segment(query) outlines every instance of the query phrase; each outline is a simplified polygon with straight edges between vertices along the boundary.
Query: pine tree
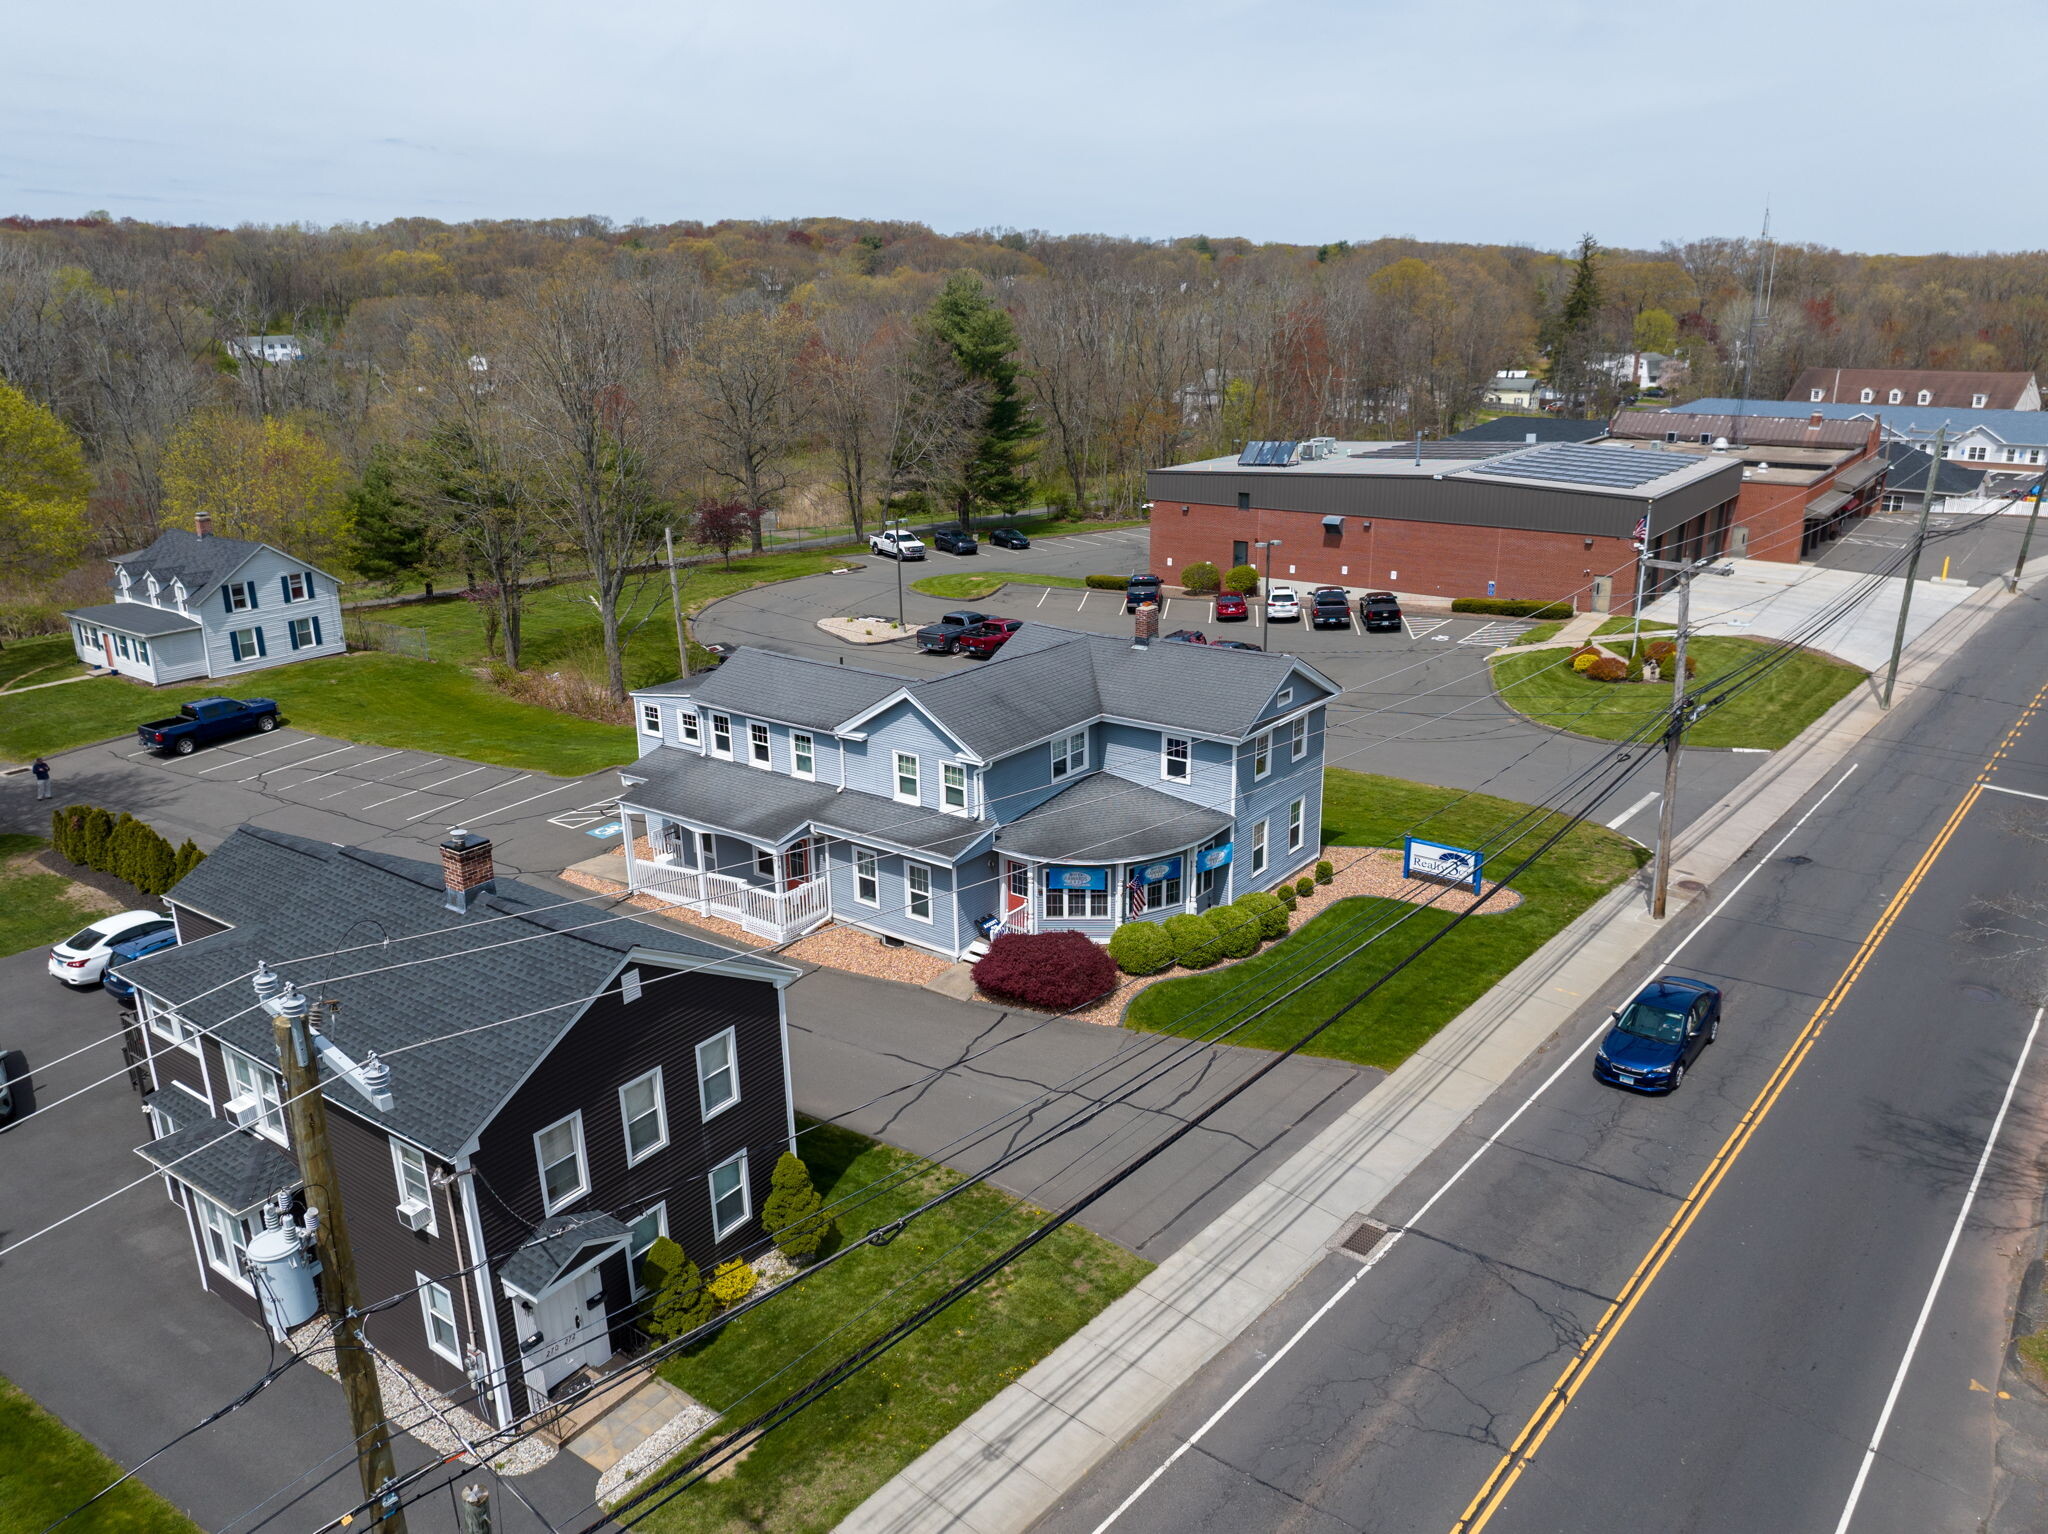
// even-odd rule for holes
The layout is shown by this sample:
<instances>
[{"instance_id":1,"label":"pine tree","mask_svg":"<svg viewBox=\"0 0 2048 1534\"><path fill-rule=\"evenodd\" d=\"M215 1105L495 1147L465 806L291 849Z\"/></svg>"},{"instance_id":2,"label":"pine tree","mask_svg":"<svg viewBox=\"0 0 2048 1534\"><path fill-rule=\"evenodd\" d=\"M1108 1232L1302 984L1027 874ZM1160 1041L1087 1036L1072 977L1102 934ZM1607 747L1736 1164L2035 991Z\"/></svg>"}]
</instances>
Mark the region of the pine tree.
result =
<instances>
[{"instance_id":1,"label":"pine tree","mask_svg":"<svg viewBox=\"0 0 2048 1534\"><path fill-rule=\"evenodd\" d=\"M836 1228L832 1216L821 1214L822 1200L811 1181L806 1165L792 1153L785 1152L779 1159L771 1175L771 1190L762 1207L761 1221L781 1252L794 1261L813 1256Z\"/></svg>"},{"instance_id":2,"label":"pine tree","mask_svg":"<svg viewBox=\"0 0 2048 1534\"><path fill-rule=\"evenodd\" d=\"M1566 415L1574 415L1584 407L1593 389L1589 355L1603 303L1598 267L1599 248L1592 235L1583 236L1573 260L1571 282L1557 311L1543 327L1542 343L1550 359L1550 385L1560 394Z\"/></svg>"},{"instance_id":3,"label":"pine tree","mask_svg":"<svg viewBox=\"0 0 2048 1534\"><path fill-rule=\"evenodd\" d=\"M1030 476L1024 467L1039 429L1021 385L1021 369L1015 357L1019 342L1010 316L990 298L979 276L969 272L955 272L927 310L926 325L948 347L962 372L983 390L981 417L952 496L962 524L977 511L1004 513L1020 510L1030 498Z\"/></svg>"},{"instance_id":4,"label":"pine tree","mask_svg":"<svg viewBox=\"0 0 2048 1534\"><path fill-rule=\"evenodd\" d=\"M672 1238L661 1236L642 1259L642 1284L654 1291L644 1327L656 1341L667 1341L684 1335L712 1319L719 1309L696 1265Z\"/></svg>"},{"instance_id":5,"label":"pine tree","mask_svg":"<svg viewBox=\"0 0 2048 1534\"><path fill-rule=\"evenodd\" d=\"M53 849L68 857L67 846L69 838L70 822L67 809L54 809L51 813L51 841Z\"/></svg>"},{"instance_id":6,"label":"pine tree","mask_svg":"<svg viewBox=\"0 0 2048 1534\"><path fill-rule=\"evenodd\" d=\"M382 452L371 459L360 480L346 495L351 519L352 558L356 572L368 580L396 582L406 576L431 571L434 549L428 517L402 494L392 459Z\"/></svg>"},{"instance_id":7,"label":"pine tree","mask_svg":"<svg viewBox=\"0 0 2048 1534\"><path fill-rule=\"evenodd\" d=\"M144 840L150 833L149 828L124 811L115 824L108 840L103 860L99 866L101 871L140 887L143 857L142 851Z\"/></svg>"},{"instance_id":8,"label":"pine tree","mask_svg":"<svg viewBox=\"0 0 2048 1534\"><path fill-rule=\"evenodd\" d=\"M103 869L107 855L107 847L115 826L114 818L106 809L90 805L83 812L75 851L71 854L74 861L95 869Z\"/></svg>"},{"instance_id":9,"label":"pine tree","mask_svg":"<svg viewBox=\"0 0 2048 1534\"><path fill-rule=\"evenodd\" d=\"M153 897L161 896L169 887L174 877L176 854L169 842L153 828L138 821L141 834L136 840L134 851L135 871L129 876L139 889Z\"/></svg>"},{"instance_id":10,"label":"pine tree","mask_svg":"<svg viewBox=\"0 0 2048 1534\"><path fill-rule=\"evenodd\" d=\"M206 854L188 838L180 845L175 854L172 871L165 887L166 891L174 887L206 858Z\"/></svg>"}]
</instances>

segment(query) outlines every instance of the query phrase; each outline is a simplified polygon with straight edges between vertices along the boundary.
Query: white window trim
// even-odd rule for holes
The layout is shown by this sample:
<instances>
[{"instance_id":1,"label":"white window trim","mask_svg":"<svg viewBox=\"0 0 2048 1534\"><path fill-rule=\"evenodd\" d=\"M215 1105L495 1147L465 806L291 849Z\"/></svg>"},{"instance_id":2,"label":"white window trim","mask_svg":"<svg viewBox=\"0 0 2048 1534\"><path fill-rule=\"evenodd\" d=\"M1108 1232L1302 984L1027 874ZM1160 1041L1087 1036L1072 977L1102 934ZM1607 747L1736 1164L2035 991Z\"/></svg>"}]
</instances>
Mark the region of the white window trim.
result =
<instances>
[{"instance_id":1,"label":"white window trim","mask_svg":"<svg viewBox=\"0 0 2048 1534\"><path fill-rule=\"evenodd\" d=\"M873 849L856 846L853 850L854 900L856 904L871 907L880 907L879 861L880 853ZM874 890L871 896L863 896L860 891L864 876Z\"/></svg>"},{"instance_id":2,"label":"white window trim","mask_svg":"<svg viewBox=\"0 0 2048 1534\"><path fill-rule=\"evenodd\" d=\"M652 703L642 703L640 711L640 727L642 732L660 738L663 734L659 705Z\"/></svg>"},{"instance_id":3,"label":"white window trim","mask_svg":"<svg viewBox=\"0 0 2048 1534\"><path fill-rule=\"evenodd\" d=\"M1293 721L1290 727L1290 760L1299 761L1308 754L1309 718L1305 715Z\"/></svg>"},{"instance_id":4,"label":"white window trim","mask_svg":"<svg viewBox=\"0 0 2048 1534\"><path fill-rule=\"evenodd\" d=\"M907 919L929 925L935 924L936 907L935 890L932 880L932 865L912 860L905 860L905 914ZM915 907L918 890L914 876L917 872L924 875L924 884L921 892L926 906L926 914L918 916Z\"/></svg>"},{"instance_id":5,"label":"white window trim","mask_svg":"<svg viewBox=\"0 0 2048 1534\"><path fill-rule=\"evenodd\" d=\"M941 762L941 783L940 806L941 812L965 816L972 816L973 785L970 771L966 764L955 762ZM957 805L950 802L949 795L953 787L952 778L957 773L960 798Z\"/></svg>"},{"instance_id":6,"label":"white window trim","mask_svg":"<svg viewBox=\"0 0 2048 1534\"><path fill-rule=\"evenodd\" d=\"M306 576L301 572L289 572L284 575L286 594L283 601L288 604L310 600L306 586Z\"/></svg>"},{"instance_id":7,"label":"white window trim","mask_svg":"<svg viewBox=\"0 0 2048 1534\"><path fill-rule=\"evenodd\" d=\"M1252 761L1253 777L1255 781L1262 780L1270 775L1272 768L1272 732L1267 731L1254 738L1252 742Z\"/></svg>"},{"instance_id":8,"label":"white window trim","mask_svg":"<svg viewBox=\"0 0 2048 1534\"><path fill-rule=\"evenodd\" d=\"M1088 733L1085 727L1056 738L1051 742L1051 778L1058 779L1086 771L1088 759Z\"/></svg>"},{"instance_id":9,"label":"white window trim","mask_svg":"<svg viewBox=\"0 0 2048 1534\"><path fill-rule=\"evenodd\" d=\"M743 1226L751 1216L751 1191L748 1177L747 1152L742 1150L706 1173L715 1238L721 1240ZM738 1189L742 1206L741 1213L730 1223L720 1226L717 1217L718 1201L716 1179L718 1173L737 1164L740 1170Z\"/></svg>"},{"instance_id":10,"label":"white window trim","mask_svg":"<svg viewBox=\"0 0 2048 1534\"><path fill-rule=\"evenodd\" d=\"M235 663L257 659L265 659L264 646L260 638L253 644L243 644L243 635L260 635L261 625L253 625L248 627L229 630L231 658Z\"/></svg>"},{"instance_id":11,"label":"white window trim","mask_svg":"<svg viewBox=\"0 0 2048 1534\"><path fill-rule=\"evenodd\" d=\"M731 715L714 712L710 716L709 738L705 746L712 756L727 760L734 759ZM722 721L725 744L722 749L718 743Z\"/></svg>"},{"instance_id":12,"label":"white window trim","mask_svg":"<svg viewBox=\"0 0 2048 1534\"><path fill-rule=\"evenodd\" d=\"M891 781L892 797L896 802L916 805L921 804L921 759L914 753L895 750L892 754L892 776ZM906 795L901 785L906 776L913 783L913 791ZM904 771L904 762L911 764L908 773Z\"/></svg>"},{"instance_id":13,"label":"white window trim","mask_svg":"<svg viewBox=\"0 0 2048 1534\"><path fill-rule=\"evenodd\" d=\"M294 649L313 648L321 642L315 632L315 619L309 615L289 619L288 624L289 639ZM303 639L300 637L303 626Z\"/></svg>"},{"instance_id":14,"label":"white window trim","mask_svg":"<svg viewBox=\"0 0 2048 1534\"><path fill-rule=\"evenodd\" d=\"M1268 820L1262 819L1254 823L1252 830L1252 855L1251 874L1256 876L1264 872L1268 865L1270 841Z\"/></svg>"},{"instance_id":15,"label":"white window trim","mask_svg":"<svg viewBox=\"0 0 2048 1534\"><path fill-rule=\"evenodd\" d=\"M146 1007L151 1032L197 1058L202 1054L198 1034L177 1015L173 1009L161 1007L152 1000ZM167 1020L169 1027L162 1026Z\"/></svg>"},{"instance_id":16,"label":"white window trim","mask_svg":"<svg viewBox=\"0 0 2048 1534\"><path fill-rule=\"evenodd\" d=\"M453 1294L446 1286L434 1282L426 1275L415 1272L419 1290L426 1341L431 1351L459 1367L465 1367L465 1362L460 1353L461 1331ZM446 1320L456 1342L455 1349L444 1348L437 1342L435 1326L436 1318L433 1297L437 1293L446 1301Z\"/></svg>"},{"instance_id":17,"label":"white window trim","mask_svg":"<svg viewBox=\"0 0 2048 1534\"><path fill-rule=\"evenodd\" d=\"M776 854L772 849L757 847L754 850L754 871L758 876L774 881L778 876Z\"/></svg>"},{"instance_id":18,"label":"white window trim","mask_svg":"<svg viewBox=\"0 0 2048 1534\"><path fill-rule=\"evenodd\" d=\"M550 1215L570 1206L590 1192L590 1174L581 1114L578 1110L544 1127L532 1135L544 1213ZM578 1187L558 1199L550 1199L547 1184L547 1164L540 1143L542 1137L566 1124L572 1128L575 1145L574 1153L579 1179Z\"/></svg>"},{"instance_id":19,"label":"white window trim","mask_svg":"<svg viewBox=\"0 0 2048 1534\"><path fill-rule=\"evenodd\" d=\"M666 1199L654 1204L627 1223L629 1229L652 1215L657 1219L657 1240L668 1234ZM639 1264L644 1253L633 1252L629 1239L627 1254L630 1286L635 1299L644 1298L650 1291L640 1281Z\"/></svg>"},{"instance_id":20,"label":"white window trim","mask_svg":"<svg viewBox=\"0 0 2048 1534\"><path fill-rule=\"evenodd\" d=\"M773 762L773 737L768 725L761 721L749 721L747 726L748 742L748 765L763 769L772 770Z\"/></svg>"},{"instance_id":21,"label":"white window trim","mask_svg":"<svg viewBox=\"0 0 2048 1534\"><path fill-rule=\"evenodd\" d=\"M1305 799L1298 798L1290 803L1288 809L1287 832L1288 851L1291 853L1300 851L1305 843Z\"/></svg>"},{"instance_id":22,"label":"white window trim","mask_svg":"<svg viewBox=\"0 0 2048 1534\"><path fill-rule=\"evenodd\" d=\"M425 1205L429 1214L429 1223L424 1229L428 1236L438 1236L438 1210L432 1192L431 1171L424 1152L418 1147L393 1136L389 1142L399 1203L403 1204L412 1198L406 1175L406 1152L419 1158Z\"/></svg>"},{"instance_id":23,"label":"white window trim","mask_svg":"<svg viewBox=\"0 0 2048 1534\"><path fill-rule=\"evenodd\" d=\"M680 740L685 744L702 747L703 741L703 730L697 710L686 708L678 712L677 719Z\"/></svg>"},{"instance_id":24,"label":"white window trim","mask_svg":"<svg viewBox=\"0 0 2048 1534\"><path fill-rule=\"evenodd\" d=\"M1162 735L1160 776L1164 781L1186 783L1191 781L1193 761L1192 754L1193 741L1189 737ZM1171 770L1176 760L1171 748L1176 745L1182 746L1182 754L1178 759L1182 771L1177 774Z\"/></svg>"},{"instance_id":25,"label":"white window trim","mask_svg":"<svg viewBox=\"0 0 2048 1534\"><path fill-rule=\"evenodd\" d=\"M248 582L234 582L227 585L229 612L236 613L253 610Z\"/></svg>"},{"instance_id":26,"label":"white window trim","mask_svg":"<svg viewBox=\"0 0 2048 1534\"><path fill-rule=\"evenodd\" d=\"M697 1077L700 1118L707 1122L737 1104L741 1099L736 1030L731 1027L698 1042L693 1053ZM730 1076L731 1094L716 1106L706 1105L706 1074L703 1058L704 1049L722 1039L727 1043L727 1070Z\"/></svg>"},{"instance_id":27,"label":"white window trim","mask_svg":"<svg viewBox=\"0 0 2048 1534\"><path fill-rule=\"evenodd\" d=\"M287 1144L284 1120L282 1083L277 1072L251 1057L223 1044L221 1050L231 1097L244 1096L244 1083L238 1075L238 1066L245 1070L253 1083L259 1111L251 1129L281 1146ZM269 1121L273 1105L277 1122L274 1127Z\"/></svg>"},{"instance_id":28,"label":"white window trim","mask_svg":"<svg viewBox=\"0 0 2048 1534\"><path fill-rule=\"evenodd\" d=\"M816 781L816 747L815 736L810 732L798 731L791 734L791 770L793 776L806 781ZM801 765L801 757L809 755L811 765L807 769ZM804 749L798 749L801 742Z\"/></svg>"},{"instance_id":29,"label":"white window trim","mask_svg":"<svg viewBox=\"0 0 2048 1534\"><path fill-rule=\"evenodd\" d=\"M201 1247L206 1266L213 1272L227 1279L245 1292L254 1295L256 1291L251 1277L245 1272L222 1266L215 1256L207 1235L210 1224L207 1217L209 1210L231 1229L241 1231L241 1221L215 1201L186 1184L188 1195L196 1202L195 1215L201 1227ZM226 1238L230 1253L246 1253L247 1237L245 1233L239 1246L232 1238Z\"/></svg>"},{"instance_id":30,"label":"white window trim","mask_svg":"<svg viewBox=\"0 0 2048 1534\"><path fill-rule=\"evenodd\" d=\"M624 1084L618 1089L622 1134L625 1144L628 1167L633 1166L666 1148L670 1140L662 1069L656 1068ZM657 1140L636 1153L632 1141L632 1119L626 1095L629 1090L651 1080L654 1088L654 1111L658 1132Z\"/></svg>"}]
</instances>

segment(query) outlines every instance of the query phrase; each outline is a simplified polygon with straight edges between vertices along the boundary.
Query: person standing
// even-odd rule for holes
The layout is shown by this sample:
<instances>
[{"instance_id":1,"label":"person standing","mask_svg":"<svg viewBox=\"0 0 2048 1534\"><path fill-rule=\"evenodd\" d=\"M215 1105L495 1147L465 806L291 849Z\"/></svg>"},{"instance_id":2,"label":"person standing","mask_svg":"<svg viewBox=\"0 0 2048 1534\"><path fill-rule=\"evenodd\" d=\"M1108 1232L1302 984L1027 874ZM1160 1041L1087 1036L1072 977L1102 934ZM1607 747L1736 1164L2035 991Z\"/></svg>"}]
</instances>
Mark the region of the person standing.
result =
<instances>
[{"instance_id":1,"label":"person standing","mask_svg":"<svg viewBox=\"0 0 2048 1534\"><path fill-rule=\"evenodd\" d=\"M46 760L38 756L32 764L31 771L36 783L36 796L38 800L47 800L52 797L51 768Z\"/></svg>"}]
</instances>

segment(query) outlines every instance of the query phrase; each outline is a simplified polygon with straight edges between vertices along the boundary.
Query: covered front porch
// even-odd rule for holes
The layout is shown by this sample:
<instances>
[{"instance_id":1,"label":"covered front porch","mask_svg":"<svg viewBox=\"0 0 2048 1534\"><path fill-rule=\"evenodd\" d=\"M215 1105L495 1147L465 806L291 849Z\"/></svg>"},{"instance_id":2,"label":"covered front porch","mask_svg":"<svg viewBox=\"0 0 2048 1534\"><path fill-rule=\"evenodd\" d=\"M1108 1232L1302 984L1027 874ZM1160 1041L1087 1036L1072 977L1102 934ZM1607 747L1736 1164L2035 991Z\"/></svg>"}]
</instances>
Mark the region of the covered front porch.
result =
<instances>
[{"instance_id":1,"label":"covered front porch","mask_svg":"<svg viewBox=\"0 0 2048 1534\"><path fill-rule=\"evenodd\" d=\"M620 804L627 887L707 916L723 919L772 942L788 942L824 924L831 916L828 886L817 844L807 835L782 843L746 838L718 828L687 822L671 814Z\"/></svg>"}]
</instances>

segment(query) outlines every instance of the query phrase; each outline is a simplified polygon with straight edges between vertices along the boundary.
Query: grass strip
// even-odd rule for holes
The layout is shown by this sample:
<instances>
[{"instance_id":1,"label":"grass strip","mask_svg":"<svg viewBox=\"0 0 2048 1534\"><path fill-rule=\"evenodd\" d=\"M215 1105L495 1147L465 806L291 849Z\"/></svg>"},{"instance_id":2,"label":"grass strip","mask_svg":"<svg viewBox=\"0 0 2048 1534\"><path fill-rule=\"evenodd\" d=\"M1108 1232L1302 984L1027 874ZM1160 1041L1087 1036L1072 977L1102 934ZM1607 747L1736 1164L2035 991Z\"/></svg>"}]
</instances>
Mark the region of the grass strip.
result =
<instances>
[{"instance_id":1,"label":"grass strip","mask_svg":"<svg viewBox=\"0 0 2048 1534\"><path fill-rule=\"evenodd\" d=\"M0 953L12 954L54 943L80 930L99 912L97 906L81 903L72 896L70 883L62 877L27 865L26 858L48 845L44 839L33 835L0 834Z\"/></svg>"},{"instance_id":2,"label":"grass strip","mask_svg":"<svg viewBox=\"0 0 2048 1534\"><path fill-rule=\"evenodd\" d=\"M121 1469L89 1442L5 1380L0 1378L0 1530L8 1534L36 1534L119 1477ZM198 1534L197 1526L166 1500L138 1481L130 1481L64 1525L71 1534Z\"/></svg>"},{"instance_id":3,"label":"grass strip","mask_svg":"<svg viewBox=\"0 0 2048 1534\"><path fill-rule=\"evenodd\" d=\"M1008 584L1069 589L1085 588L1085 579L1070 576L1003 571L988 572L956 572L924 577L910 583L911 589L930 596L952 600L971 600L987 597Z\"/></svg>"}]
</instances>

